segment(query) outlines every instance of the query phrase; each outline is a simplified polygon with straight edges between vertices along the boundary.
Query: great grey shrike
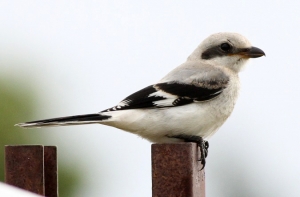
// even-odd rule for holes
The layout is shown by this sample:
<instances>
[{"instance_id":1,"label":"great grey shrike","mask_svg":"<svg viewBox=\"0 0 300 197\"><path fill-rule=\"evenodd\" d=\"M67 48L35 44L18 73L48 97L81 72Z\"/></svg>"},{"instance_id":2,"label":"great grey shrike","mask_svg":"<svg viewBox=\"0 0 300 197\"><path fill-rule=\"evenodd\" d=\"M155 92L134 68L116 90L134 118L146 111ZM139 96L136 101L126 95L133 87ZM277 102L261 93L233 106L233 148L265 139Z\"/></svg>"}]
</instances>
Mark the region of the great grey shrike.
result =
<instances>
[{"instance_id":1,"label":"great grey shrike","mask_svg":"<svg viewBox=\"0 0 300 197\"><path fill-rule=\"evenodd\" d=\"M208 146L208 142L204 140L213 135L231 114L237 99L240 87L238 73L249 59L263 56L265 53L260 49L252 46L248 40L240 34L234 33L217 33L210 36L203 41L187 59L184 63L177 67L156 83L134 93L127 97L115 106L97 113L56 118L20 123L16 125L27 128L36 127L63 126L99 123L105 125L111 126L136 134L155 143L170 143L179 141L196 142L199 146L202 154L201 161L204 167Z\"/></svg>"}]
</instances>

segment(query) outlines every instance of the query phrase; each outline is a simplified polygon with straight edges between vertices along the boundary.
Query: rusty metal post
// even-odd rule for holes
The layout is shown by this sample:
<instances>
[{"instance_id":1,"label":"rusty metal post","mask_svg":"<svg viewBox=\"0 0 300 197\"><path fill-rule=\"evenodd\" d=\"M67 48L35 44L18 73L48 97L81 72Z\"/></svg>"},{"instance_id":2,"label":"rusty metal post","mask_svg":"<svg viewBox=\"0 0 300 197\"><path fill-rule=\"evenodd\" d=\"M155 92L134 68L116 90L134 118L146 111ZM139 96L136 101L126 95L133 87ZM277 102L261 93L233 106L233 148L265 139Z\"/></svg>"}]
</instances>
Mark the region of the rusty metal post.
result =
<instances>
[{"instance_id":1,"label":"rusty metal post","mask_svg":"<svg viewBox=\"0 0 300 197\"><path fill-rule=\"evenodd\" d=\"M48 197L57 197L57 164L56 147L52 146L32 145L21 145L13 146L7 145L9 146L5 146L5 182L8 184L13 185L18 187L41 195L45 195Z\"/></svg>"},{"instance_id":2,"label":"rusty metal post","mask_svg":"<svg viewBox=\"0 0 300 197\"><path fill-rule=\"evenodd\" d=\"M58 182L57 155L57 150L56 146L45 146L44 149L44 164L45 190L45 196L50 197L58 197Z\"/></svg>"},{"instance_id":3,"label":"rusty metal post","mask_svg":"<svg viewBox=\"0 0 300 197\"><path fill-rule=\"evenodd\" d=\"M13 185L26 190L42 195L44 195L44 168L43 163L44 159L43 146L39 145L35 145L33 146L5 146L5 182L8 184Z\"/></svg>"},{"instance_id":4,"label":"rusty metal post","mask_svg":"<svg viewBox=\"0 0 300 197\"><path fill-rule=\"evenodd\" d=\"M201 156L197 146L195 143L178 143L174 144L153 144L152 147L152 197L205 197L205 174L204 170L199 171L202 167L201 163L198 160Z\"/></svg>"}]
</instances>

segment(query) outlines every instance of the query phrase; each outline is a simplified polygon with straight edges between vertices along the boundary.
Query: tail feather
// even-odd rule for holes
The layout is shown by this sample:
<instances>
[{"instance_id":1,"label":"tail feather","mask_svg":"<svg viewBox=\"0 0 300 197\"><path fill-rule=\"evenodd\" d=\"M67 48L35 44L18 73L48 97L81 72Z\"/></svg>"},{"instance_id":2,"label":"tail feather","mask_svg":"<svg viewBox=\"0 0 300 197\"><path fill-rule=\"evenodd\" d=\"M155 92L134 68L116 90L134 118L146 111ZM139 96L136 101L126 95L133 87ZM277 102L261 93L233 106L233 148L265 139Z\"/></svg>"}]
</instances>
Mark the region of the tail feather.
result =
<instances>
[{"instance_id":1,"label":"tail feather","mask_svg":"<svg viewBox=\"0 0 300 197\"><path fill-rule=\"evenodd\" d=\"M104 120L111 118L111 116L106 115L102 115L98 113L94 114L79 115L63 117L48 119L40 120L27 122L23 123L19 123L14 126L17 126L26 128L41 127L62 126L74 125L83 124L89 124L98 123Z\"/></svg>"}]
</instances>

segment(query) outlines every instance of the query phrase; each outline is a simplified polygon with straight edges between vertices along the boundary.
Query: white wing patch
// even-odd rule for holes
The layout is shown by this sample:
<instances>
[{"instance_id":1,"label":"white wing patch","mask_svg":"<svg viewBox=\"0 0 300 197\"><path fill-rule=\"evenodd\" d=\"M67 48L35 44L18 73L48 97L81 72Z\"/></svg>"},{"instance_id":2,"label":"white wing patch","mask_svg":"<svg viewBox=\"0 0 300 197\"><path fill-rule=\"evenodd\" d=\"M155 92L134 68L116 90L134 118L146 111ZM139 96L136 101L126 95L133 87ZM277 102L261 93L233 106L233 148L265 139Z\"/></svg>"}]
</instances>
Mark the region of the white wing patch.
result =
<instances>
[{"instance_id":1,"label":"white wing patch","mask_svg":"<svg viewBox=\"0 0 300 197\"><path fill-rule=\"evenodd\" d=\"M170 94L160 90L157 91L149 95L148 97L162 97L166 99L155 101L154 100L153 104L158 107L163 107L174 106L173 103L177 98L178 100L178 96Z\"/></svg>"},{"instance_id":2,"label":"white wing patch","mask_svg":"<svg viewBox=\"0 0 300 197\"><path fill-rule=\"evenodd\" d=\"M157 90L157 91L151 94L150 93L148 97L158 97L171 98L175 98L173 99L179 98L177 96L160 90Z\"/></svg>"},{"instance_id":3,"label":"white wing patch","mask_svg":"<svg viewBox=\"0 0 300 197\"><path fill-rule=\"evenodd\" d=\"M155 101L153 102L155 106L156 105L158 107L162 107L175 106L173 104L176 99L164 99L166 100Z\"/></svg>"}]
</instances>

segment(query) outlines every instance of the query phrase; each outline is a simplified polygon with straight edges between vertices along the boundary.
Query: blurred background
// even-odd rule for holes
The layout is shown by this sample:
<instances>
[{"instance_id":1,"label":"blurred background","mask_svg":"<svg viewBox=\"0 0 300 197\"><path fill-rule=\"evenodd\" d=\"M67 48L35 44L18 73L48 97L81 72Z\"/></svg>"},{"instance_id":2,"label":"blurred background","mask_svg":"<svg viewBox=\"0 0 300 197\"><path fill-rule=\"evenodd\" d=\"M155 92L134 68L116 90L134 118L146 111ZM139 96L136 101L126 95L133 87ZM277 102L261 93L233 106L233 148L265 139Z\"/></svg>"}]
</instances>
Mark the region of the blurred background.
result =
<instances>
[{"instance_id":1,"label":"blurred background","mask_svg":"<svg viewBox=\"0 0 300 197\"><path fill-rule=\"evenodd\" d=\"M38 129L23 129L14 127L14 123L47 118L97 112L113 106L128 95L157 81L175 67L182 63L201 41L211 34L224 31L237 32L247 37L253 45L264 50L268 56L253 60L241 74L242 90L233 114L217 133L210 140L210 146L206 169L206 181L207 197L247 197L251 196L294 197L300 196L300 131L300 90L300 59L300 1L262 1L256 0L244 2L235 0L225 1L218 0L206 1L139 1L135 0L123 1L119 0L51 1L32 1L0 0L0 166L3 170L3 153L5 144L41 144L58 146L60 197L102 196L107 197L130 197L151 196L151 144L144 139L117 129L99 125L92 125ZM0 169L1 181L3 181L3 171Z\"/></svg>"}]
</instances>

